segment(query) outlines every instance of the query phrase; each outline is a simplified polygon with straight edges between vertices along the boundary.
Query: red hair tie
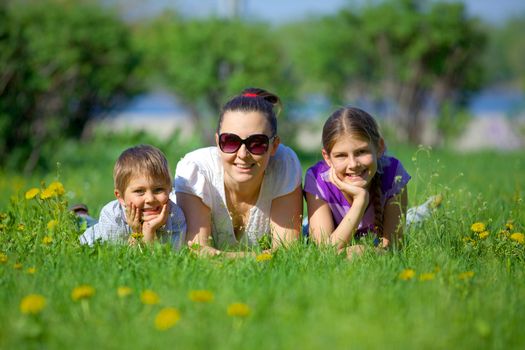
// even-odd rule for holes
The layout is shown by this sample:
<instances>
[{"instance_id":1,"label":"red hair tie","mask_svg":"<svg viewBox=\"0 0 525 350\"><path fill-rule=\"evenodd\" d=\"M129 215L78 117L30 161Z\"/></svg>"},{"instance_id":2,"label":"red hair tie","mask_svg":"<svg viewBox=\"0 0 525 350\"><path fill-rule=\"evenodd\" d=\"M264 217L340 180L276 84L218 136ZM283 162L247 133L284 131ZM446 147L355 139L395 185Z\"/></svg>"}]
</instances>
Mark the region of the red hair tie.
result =
<instances>
[{"instance_id":1,"label":"red hair tie","mask_svg":"<svg viewBox=\"0 0 525 350\"><path fill-rule=\"evenodd\" d=\"M241 96L253 98L255 97L257 97L259 96L255 93L245 93Z\"/></svg>"}]
</instances>

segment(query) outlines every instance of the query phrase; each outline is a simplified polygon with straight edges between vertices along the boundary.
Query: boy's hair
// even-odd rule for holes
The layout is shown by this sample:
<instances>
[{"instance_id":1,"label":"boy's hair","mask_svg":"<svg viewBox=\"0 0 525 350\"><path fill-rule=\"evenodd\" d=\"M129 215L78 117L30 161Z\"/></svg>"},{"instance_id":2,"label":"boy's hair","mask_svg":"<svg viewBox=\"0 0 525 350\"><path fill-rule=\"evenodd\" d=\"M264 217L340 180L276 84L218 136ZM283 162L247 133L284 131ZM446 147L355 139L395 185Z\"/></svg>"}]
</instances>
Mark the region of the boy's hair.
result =
<instances>
[{"instance_id":1,"label":"boy's hair","mask_svg":"<svg viewBox=\"0 0 525 350\"><path fill-rule=\"evenodd\" d=\"M373 117L365 111L358 108L348 106L337 110L328 118L325 123L322 134L322 142L324 150L329 154L340 136L345 135L353 135L368 141L378 150L380 145L380 141L382 137L377 123ZM374 208L375 213L374 224L376 232L381 238L383 235L383 220L384 210L380 200L382 195L381 184L381 160L378 158L378 170L371 181L369 190L370 194L370 201Z\"/></svg>"},{"instance_id":2,"label":"boy's hair","mask_svg":"<svg viewBox=\"0 0 525 350\"><path fill-rule=\"evenodd\" d=\"M239 95L235 96L231 99L222 107L217 128L217 133L220 133L220 129L223 121L224 114L229 111L258 112L262 113L266 118L270 125L272 136L277 135L277 115L274 109L275 105L281 107L281 102L278 96L263 89L257 88L245 88Z\"/></svg>"},{"instance_id":3,"label":"boy's hair","mask_svg":"<svg viewBox=\"0 0 525 350\"><path fill-rule=\"evenodd\" d=\"M172 181L167 160L163 153L157 148L150 145L139 145L127 149L120 155L115 164L113 174L115 188L119 191L123 193L128 185L131 178L137 175L144 175L151 178L158 178L171 186Z\"/></svg>"}]
</instances>

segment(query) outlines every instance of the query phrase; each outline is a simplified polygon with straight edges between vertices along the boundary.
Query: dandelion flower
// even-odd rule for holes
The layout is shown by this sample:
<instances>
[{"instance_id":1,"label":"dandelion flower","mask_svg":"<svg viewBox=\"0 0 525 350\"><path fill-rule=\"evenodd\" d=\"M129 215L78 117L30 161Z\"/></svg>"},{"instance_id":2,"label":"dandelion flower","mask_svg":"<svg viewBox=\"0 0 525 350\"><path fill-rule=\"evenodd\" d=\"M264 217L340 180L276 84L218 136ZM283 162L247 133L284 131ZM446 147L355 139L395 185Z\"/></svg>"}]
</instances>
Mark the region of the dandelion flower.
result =
<instances>
[{"instance_id":1,"label":"dandelion flower","mask_svg":"<svg viewBox=\"0 0 525 350\"><path fill-rule=\"evenodd\" d=\"M71 297L73 301L77 301L83 299L87 299L91 297L95 294L95 290L92 286L88 285L81 285L74 288L71 294Z\"/></svg>"},{"instance_id":2,"label":"dandelion flower","mask_svg":"<svg viewBox=\"0 0 525 350\"><path fill-rule=\"evenodd\" d=\"M48 191L52 192L52 196L60 196L64 194L65 192L65 190L63 184L57 181L54 181L47 187L45 191L50 190Z\"/></svg>"},{"instance_id":3,"label":"dandelion flower","mask_svg":"<svg viewBox=\"0 0 525 350\"><path fill-rule=\"evenodd\" d=\"M47 224L47 228L48 230L52 230L58 225L58 221L56 220L50 220Z\"/></svg>"},{"instance_id":4,"label":"dandelion flower","mask_svg":"<svg viewBox=\"0 0 525 350\"><path fill-rule=\"evenodd\" d=\"M506 230L510 230L509 231L514 229L514 226L512 221L509 221L505 224Z\"/></svg>"},{"instance_id":5,"label":"dandelion flower","mask_svg":"<svg viewBox=\"0 0 525 350\"><path fill-rule=\"evenodd\" d=\"M129 287L125 286L121 286L117 288L117 293L118 297L123 298L128 296L131 295L132 291L133 290Z\"/></svg>"},{"instance_id":6,"label":"dandelion flower","mask_svg":"<svg viewBox=\"0 0 525 350\"><path fill-rule=\"evenodd\" d=\"M22 223L19 223L17 226L17 230L21 232L24 231L25 227L26 226Z\"/></svg>"},{"instance_id":7,"label":"dandelion flower","mask_svg":"<svg viewBox=\"0 0 525 350\"><path fill-rule=\"evenodd\" d=\"M474 276L474 272L472 271L465 271L467 272L463 272L459 274L458 275L458 279L463 280L467 280L473 277Z\"/></svg>"},{"instance_id":8,"label":"dandelion flower","mask_svg":"<svg viewBox=\"0 0 525 350\"><path fill-rule=\"evenodd\" d=\"M261 262L271 260L273 256L272 255L271 253L262 253L256 256L256 260L257 262Z\"/></svg>"},{"instance_id":9,"label":"dandelion flower","mask_svg":"<svg viewBox=\"0 0 525 350\"><path fill-rule=\"evenodd\" d=\"M30 294L23 298L20 303L20 311L24 314L32 314L36 315L42 311L46 304L46 299L42 295L36 294Z\"/></svg>"},{"instance_id":10,"label":"dandelion flower","mask_svg":"<svg viewBox=\"0 0 525 350\"><path fill-rule=\"evenodd\" d=\"M0 263L4 264L7 263L8 259L8 256L6 254L2 253L0 253Z\"/></svg>"},{"instance_id":11,"label":"dandelion flower","mask_svg":"<svg viewBox=\"0 0 525 350\"><path fill-rule=\"evenodd\" d=\"M50 236L46 236L42 239L42 243L46 245L48 245L52 243L53 242L53 238Z\"/></svg>"},{"instance_id":12,"label":"dandelion flower","mask_svg":"<svg viewBox=\"0 0 525 350\"><path fill-rule=\"evenodd\" d=\"M415 270L411 269L404 269L399 275L399 279L404 280L409 280L415 277Z\"/></svg>"},{"instance_id":13,"label":"dandelion flower","mask_svg":"<svg viewBox=\"0 0 525 350\"><path fill-rule=\"evenodd\" d=\"M193 290L189 292L188 296L191 301L204 303L209 302L213 300L214 296L212 292L207 290Z\"/></svg>"},{"instance_id":14,"label":"dandelion flower","mask_svg":"<svg viewBox=\"0 0 525 350\"><path fill-rule=\"evenodd\" d=\"M227 312L228 316L237 317L247 317L250 313L251 311L248 305L243 303L231 303L227 308Z\"/></svg>"},{"instance_id":15,"label":"dandelion flower","mask_svg":"<svg viewBox=\"0 0 525 350\"><path fill-rule=\"evenodd\" d=\"M22 269L23 265L20 263L15 263L13 266L14 269L18 270Z\"/></svg>"},{"instance_id":16,"label":"dandelion flower","mask_svg":"<svg viewBox=\"0 0 525 350\"><path fill-rule=\"evenodd\" d=\"M176 325L181 317L179 312L177 309L170 307L166 307L159 311L155 318L155 327L159 330L164 331Z\"/></svg>"},{"instance_id":17,"label":"dandelion flower","mask_svg":"<svg viewBox=\"0 0 525 350\"><path fill-rule=\"evenodd\" d=\"M486 227L484 223L480 222L477 222L471 225L471 230L474 232L478 233L482 232L486 230Z\"/></svg>"},{"instance_id":18,"label":"dandelion flower","mask_svg":"<svg viewBox=\"0 0 525 350\"><path fill-rule=\"evenodd\" d=\"M146 290L141 293L140 298L141 302L146 305L153 305L158 304L160 299L158 295L159 294L157 294L151 290Z\"/></svg>"},{"instance_id":19,"label":"dandelion flower","mask_svg":"<svg viewBox=\"0 0 525 350\"><path fill-rule=\"evenodd\" d=\"M478 234L478 235L480 239L484 239L488 237L489 235L489 231L483 231L479 233Z\"/></svg>"},{"instance_id":20,"label":"dandelion flower","mask_svg":"<svg viewBox=\"0 0 525 350\"><path fill-rule=\"evenodd\" d=\"M29 267L28 269L27 267L26 273L31 274L35 274L37 269L34 267Z\"/></svg>"},{"instance_id":21,"label":"dandelion flower","mask_svg":"<svg viewBox=\"0 0 525 350\"><path fill-rule=\"evenodd\" d=\"M422 281L427 281L434 280L435 278L435 273L422 273L421 275L420 273L419 280Z\"/></svg>"},{"instance_id":22,"label":"dandelion flower","mask_svg":"<svg viewBox=\"0 0 525 350\"><path fill-rule=\"evenodd\" d=\"M37 188L32 188L25 193L25 198L26 200L30 200L36 197L36 195L41 191Z\"/></svg>"},{"instance_id":23,"label":"dandelion flower","mask_svg":"<svg viewBox=\"0 0 525 350\"><path fill-rule=\"evenodd\" d=\"M510 239L515 241L521 244L525 244L525 235L523 233L515 232L510 235Z\"/></svg>"},{"instance_id":24,"label":"dandelion flower","mask_svg":"<svg viewBox=\"0 0 525 350\"><path fill-rule=\"evenodd\" d=\"M56 196L55 195L54 191L53 191L48 188L47 188L40 193L40 198L44 200L48 199L54 196Z\"/></svg>"}]
</instances>

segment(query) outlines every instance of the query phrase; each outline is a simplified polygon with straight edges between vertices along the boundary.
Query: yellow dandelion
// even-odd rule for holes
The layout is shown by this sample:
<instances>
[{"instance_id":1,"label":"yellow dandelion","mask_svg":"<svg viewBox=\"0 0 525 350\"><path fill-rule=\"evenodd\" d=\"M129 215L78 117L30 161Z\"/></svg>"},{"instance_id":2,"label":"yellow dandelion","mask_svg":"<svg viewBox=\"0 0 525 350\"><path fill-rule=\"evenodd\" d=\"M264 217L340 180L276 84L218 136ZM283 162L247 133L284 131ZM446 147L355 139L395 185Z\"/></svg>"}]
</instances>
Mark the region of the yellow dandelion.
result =
<instances>
[{"instance_id":1,"label":"yellow dandelion","mask_svg":"<svg viewBox=\"0 0 525 350\"><path fill-rule=\"evenodd\" d=\"M422 273L421 275L420 273L419 280L422 281L427 281L434 280L435 278L435 273Z\"/></svg>"},{"instance_id":2,"label":"yellow dandelion","mask_svg":"<svg viewBox=\"0 0 525 350\"><path fill-rule=\"evenodd\" d=\"M261 262L271 260L273 256L272 255L271 253L262 253L256 256L256 260L257 262Z\"/></svg>"},{"instance_id":3,"label":"yellow dandelion","mask_svg":"<svg viewBox=\"0 0 525 350\"><path fill-rule=\"evenodd\" d=\"M458 279L463 280L467 280L473 277L474 276L474 272L472 271L465 271L467 272L463 272L459 274L458 275Z\"/></svg>"},{"instance_id":4,"label":"yellow dandelion","mask_svg":"<svg viewBox=\"0 0 525 350\"><path fill-rule=\"evenodd\" d=\"M158 295L154 291L150 290L146 290L141 293L140 298L141 302L146 305L154 305L159 303L160 299Z\"/></svg>"},{"instance_id":5,"label":"yellow dandelion","mask_svg":"<svg viewBox=\"0 0 525 350\"><path fill-rule=\"evenodd\" d=\"M41 191L37 188L32 188L25 193L25 198L26 200L30 200L36 197L36 195Z\"/></svg>"},{"instance_id":6,"label":"yellow dandelion","mask_svg":"<svg viewBox=\"0 0 525 350\"><path fill-rule=\"evenodd\" d=\"M24 231L25 227L26 226L22 223L21 223L17 225L17 230L20 231Z\"/></svg>"},{"instance_id":7,"label":"yellow dandelion","mask_svg":"<svg viewBox=\"0 0 525 350\"><path fill-rule=\"evenodd\" d=\"M250 313L251 311L248 305L243 303L231 303L227 308L227 312L228 316L237 317L247 317Z\"/></svg>"},{"instance_id":8,"label":"yellow dandelion","mask_svg":"<svg viewBox=\"0 0 525 350\"><path fill-rule=\"evenodd\" d=\"M132 294L132 289L129 287L125 286L121 286L117 288L117 293L118 297L123 298L124 298Z\"/></svg>"},{"instance_id":9,"label":"yellow dandelion","mask_svg":"<svg viewBox=\"0 0 525 350\"><path fill-rule=\"evenodd\" d=\"M177 309L170 307L166 307L159 311L155 318L155 325L156 329L163 331L169 329L177 324L181 317L179 312Z\"/></svg>"},{"instance_id":10,"label":"yellow dandelion","mask_svg":"<svg viewBox=\"0 0 525 350\"><path fill-rule=\"evenodd\" d=\"M58 181L54 181L48 186L48 190L49 189L59 196L63 195L66 192L62 183Z\"/></svg>"},{"instance_id":11,"label":"yellow dandelion","mask_svg":"<svg viewBox=\"0 0 525 350\"><path fill-rule=\"evenodd\" d=\"M20 303L20 311L24 314L32 314L36 315L42 311L46 304L46 299L42 295L36 294L30 294L23 298Z\"/></svg>"},{"instance_id":12,"label":"yellow dandelion","mask_svg":"<svg viewBox=\"0 0 525 350\"><path fill-rule=\"evenodd\" d=\"M477 222L471 225L471 229L472 231L477 233L482 232L486 230L486 227L484 223L480 222Z\"/></svg>"},{"instance_id":13,"label":"yellow dandelion","mask_svg":"<svg viewBox=\"0 0 525 350\"><path fill-rule=\"evenodd\" d=\"M4 264L7 263L8 259L8 256L6 254L2 253L0 253L0 263Z\"/></svg>"},{"instance_id":14,"label":"yellow dandelion","mask_svg":"<svg viewBox=\"0 0 525 350\"><path fill-rule=\"evenodd\" d=\"M525 235L523 233L515 232L510 235L510 239L515 241L521 244L525 244Z\"/></svg>"},{"instance_id":15,"label":"yellow dandelion","mask_svg":"<svg viewBox=\"0 0 525 350\"><path fill-rule=\"evenodd\" d=\"M482 239L486 239L489 235L489 231L481 231L483 232L478 233L479 238Z\"/></svg>"},{"instance_id":16,"label":"yellow dandelion","mask_svg":"<svg viewBox=\"0 0 525 350\"><path fill-rule=\"evenodd\" d=\"M411 269L404 269L399 275L399 279L404 280L409 280L415 277L416 273L415 270Z\"/></svg>"},{"instance_id":17,"label":"yellow dandelion","mask_svg":"<svg viewBox=\"0 0 525 350\"><path fill-rule=\"evenodd\" d=\"M204 303L209 302L213 300L214 296L212 292L207 290L193 290L189 292L188 296L191 301Z\"/></svg>"},{"instance_id":18,"label":"yellow dandelion","mask_svg":"<svg viewBox=\"0 0 525 350\"><path fill-rule=\"evenodd\" d=\"M13 266L13 268L18 270L22 269L23 265L20 263L15 263Z\"/></svg>"},{"instance_id":19,"label":"yellow dandelion","mask_svg":"<svg viewBox=\"0 0 525 350\"><path fill-rule=\"evenodd\" d=\"M54 196L55 196L55 192L51 190L48 188L47 188L40 193L40 198L44 200L51 198Z\"/></svg>"},{"instance_id":20,"label":"yellow dandelion","mask_svg":"<svg viewBox=\"0 0 525 350\"><path fill-rule=\"evenodd\" d=\"M58 224L58 220L53 220L55 219L51 220L47 223L47 229L49 230L53 230Z\"/></svg>"},{"instance_id":21,"label":"yellow dandelion","mask_svg":"<svg viewBox=\"0 0 525 350\"><path fill-rule=\"evenodd\" d=\"M35 267L30 267L26 269L26 273L31 274L35 274L37 270Z\"/></svg>"},{"instance_id":22,"label":"yellow dandelion","mask_svg":"<svg viewBox=\"0 0 525 350\"><path fill-rule=\"evenodd\" d=\"M71 294L71 297L73 301L77 301L83 299L88 299L94 295L95 294L95 290L92 286L88 285L81 285L74 288Z\"/></svg>"},{"instance_id":23,"label":"yellow dandelion","mask_svg":"<svg viewBox=\"0 0 525 350\"><path fill-rule=\"evenodd\" d=\"M509 231L514 229L514 226L512 221L508 221L505 225L506 229L507 230Z\"/></svg>"},{"instance_id":24,"label":"yellow dandelion","mask_svg":"<svg viewBox=\"0 0 525 350\"><path fill-rule=\"evenodd\" d=\"M50 236L46 236L42 239L42 243L46 245L48 245L52 243L53 242L53 238Z\"/></svg>"}]
</instances>

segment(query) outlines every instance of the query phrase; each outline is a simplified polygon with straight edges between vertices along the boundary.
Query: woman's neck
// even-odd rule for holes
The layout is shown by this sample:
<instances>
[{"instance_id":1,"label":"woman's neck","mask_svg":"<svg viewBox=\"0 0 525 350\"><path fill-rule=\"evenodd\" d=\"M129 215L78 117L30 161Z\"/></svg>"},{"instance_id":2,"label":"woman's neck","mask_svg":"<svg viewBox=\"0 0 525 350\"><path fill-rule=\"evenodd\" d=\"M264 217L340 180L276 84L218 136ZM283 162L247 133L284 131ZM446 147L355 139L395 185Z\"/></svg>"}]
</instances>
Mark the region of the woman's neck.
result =
<instances>
[{"instance_id":1,"label":"woman's neck","mask_svg":"<svg viewBox=\"0 0 525 350\"><path fill-rule=\"evenodd\" d=\"M260 190L262 183L262 178L261 181L245 183L241 183L230 181L226 178L224 180L224 187L226 196L229 200L230 203L245 203L254 205L258 199Z\"/></svg>"}]
</instances>

